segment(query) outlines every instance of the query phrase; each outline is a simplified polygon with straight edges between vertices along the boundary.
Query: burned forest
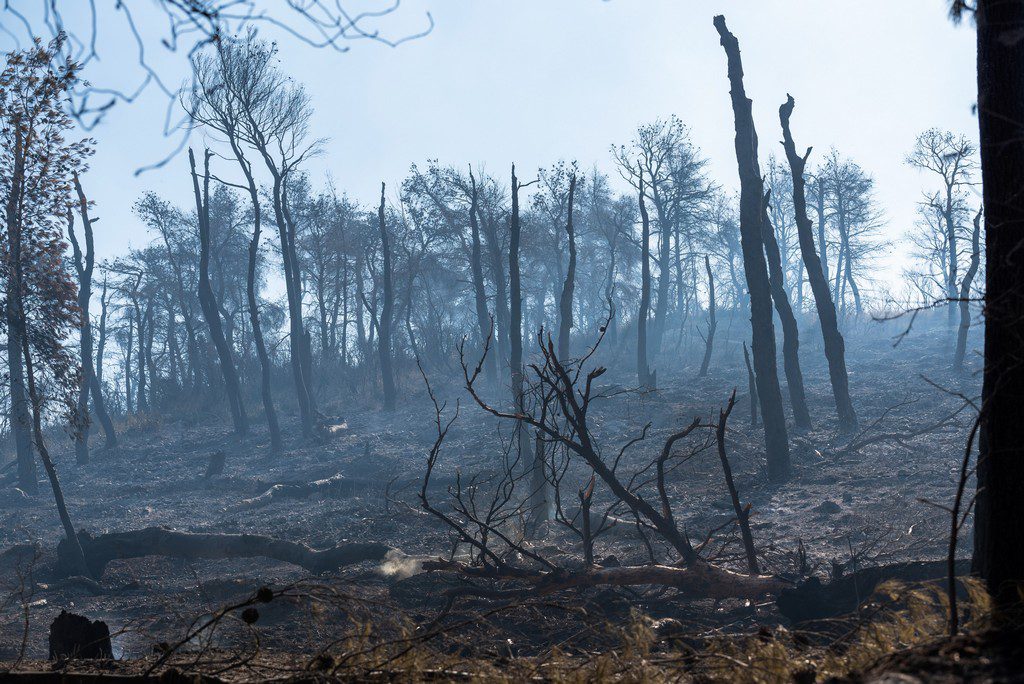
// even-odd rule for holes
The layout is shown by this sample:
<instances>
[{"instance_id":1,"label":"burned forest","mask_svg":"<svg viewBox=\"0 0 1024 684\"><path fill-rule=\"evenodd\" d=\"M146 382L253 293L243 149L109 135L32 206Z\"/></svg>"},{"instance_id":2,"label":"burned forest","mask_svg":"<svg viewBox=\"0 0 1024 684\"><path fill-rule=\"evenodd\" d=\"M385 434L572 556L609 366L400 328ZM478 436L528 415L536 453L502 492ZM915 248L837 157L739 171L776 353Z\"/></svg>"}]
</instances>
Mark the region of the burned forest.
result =
<instances>
[{"instance_id":1,"label":"burned forest","mask_svg":"<svg viewBox=\"0 0 1024 684\"><path fill-rule=\"evenodd\" d=\"M2 290L0 381L0 682L400 681L1024 682L1024 345L1024 2L907 1L886 17L808 0L773 3L567 0L342 0L337 2L13 0L0 6L0 278Z\"/></svg>"}]
</instances>

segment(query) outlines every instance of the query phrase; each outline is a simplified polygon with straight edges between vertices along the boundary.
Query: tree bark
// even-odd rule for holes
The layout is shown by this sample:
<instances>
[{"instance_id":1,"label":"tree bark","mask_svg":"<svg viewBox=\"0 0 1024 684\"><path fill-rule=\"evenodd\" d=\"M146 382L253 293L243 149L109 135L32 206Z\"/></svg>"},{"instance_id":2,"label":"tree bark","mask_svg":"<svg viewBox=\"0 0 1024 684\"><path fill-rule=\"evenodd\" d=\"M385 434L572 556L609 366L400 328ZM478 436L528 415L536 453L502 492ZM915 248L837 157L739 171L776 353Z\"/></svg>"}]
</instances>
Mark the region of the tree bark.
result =
<instances>
[{"instance_id":1,"label":"tree bark","mask_svg":"<svg viewBox=\"0 0 1024 684\"><path fill-rule=\"evenodd\" d=\"M804 171L810 148L803 157L798 156L790 126L790 119L796 102L790 95L779 111L783 135L783 145L790 167L793 183L793 200L800 250L817 311L840 430L845 433L855 431L859 422L850 397L848 373L846 368L844 339L840 331L823 258L820 260L815 248L811 222L807 212ZM820 247L824 258L825 245L822 241L824 233L822 228L819 232ZM824 212L823 199L819 209L820 215Z\"/></svg>"},{"instance_id":2,"label":"tree bark","mask_svg":"<svg viewBox=\"0 0 1024 684\"><path fill-rule=\"evenodd\" d=\"M709 304L708 305L708 330L705 339L705 350L698 376L704 378L707 374L713 350L714 337L717 327L715 289L714 278L710 263L709 257L705 255L704 260L706 273L708 281Z\"/></svg>"},{"instance_id":3,"label":"tree bark","mask_svg":"<svg viewBox=\"0 0 1024 684\"><path fill-rule=\"evenodd\" d=\"M394 300L391 246L386 223L385 208L385 183L382 182L380 203L378 210L378 219L381 242L383 264L381 277L382 281L383 299L378 324L378 350L385 410L391 411L395 408L396 392L392 362L392 338L391 334Z\"/></svg>"},{"instance_id":4,"label":"tree bark","mask_svg":"<svg viewBox=\"0 0 1024 684\"><path fill-rule=\"evenodd\" d=\"M210 236L209 195L209 160L211 153L207 150L204 156L203 186L201 191L194 155L190 148L189 158L199 226L200 246L200 256L198 294L203 313L210 331L212 340L217 351L224 380L235 432L239 435L246 435L248 428L248 422L241 396L239 381L230 349L224 336L221 319L209 278Z\"/></svg>"},{"instance_id":5,"label":"tree bark","mask_svg":"<svg viewBox=\"0 0 1024 684\"><path fill-rule=\"evenodd\" d=\"M471 232L471 251L470 262L474 291L475 305L480 342L482 349L491 331L490 315L487 306L482 261L482 248L479 223L477 213L479 209L477 188L474 175L470 171L471 191L471 202L469 213ZM489 354L485 362L485 376L493 391L497 386L497 354ZM514 319L518 312L520 323L512 322L513 329L520 332L512 332L511 335L521 335L521 302L517 303L515 299L518 295L513 292L511 303L513 311L511 315ZM519 356L521 365L521 336L519 342ZM511 276L512 256L510 250L510 274ZM516 341L512 338L513 356ZM518 281L518 262L516 268L516 277ZM516 369L517 364L513 362L511 368ZM518 282L514 285L518 289Z\"/></svg>"},{"instance_id":6,"label":"tree bark","mask_svg":"<svg viewBox=\"0 0 1024 684\"><path fill-rule=\"evenodd\" d=\"M82 222L86 248L83 252L73 229L73 222L69 217L69 236L73 249L75 267L79 281L78 304L81 311L80 338L81 361L83 378L78 400L79 423L76 435L76 456L87 462L89 457L88 428L89 397L91 393L93 409L105 433L105 449L117 448L117 437L111 419L107 411L95 364L103 361L94 362L92 328L90 314L90 306L95 259L93 223L88 210L88 202L76 173L74 183L79 202L79 211Z\"/></svg>"},{"instance_id":7,"label":"tree bark","mask_svg":"<svg viewBox=\"0 0 1024 684\"><path fill-rule=\"evenodd\" d=\"M20 245L21 227L19 223L18 212L21 201L21 191L24 184L25 153L21 129L16 127L13 171L5 214L9 256L6 301L8 371L11 397L10 404L10 423L14 438L17 460L19 487L29 495L33 495L38 491L37 472L30 434L31 420L26 392L22 351L21 329L17 321L17 312L22 296L16 280L11 275L20 267L14 260L15 246Z\"/></svg>"},{"instance_id":8,"label":"tree bark","mask_svg":"<svg viewBox=\"0 0 1024 684\"><path fill-rule=\"evenodd\" d=\"M575 286L576 263L577 259L576 242L573 221L573 208L576 184L576 176L574 172L570 179L568 198L567 219L566 227L569 255L568 266L560 298L558 344L559 360L564 363L568 361L570 350L570 334L573 323L573 297Z\"/></svg>"},{"instance_id":9,"label":"tree bark","mask_svg":"<svg viewBox=\"0 0 1024 684\"><path fill-rule=\"evenodd\" d=\"M783 361L795 426L800 430L811 430L811 421L807 404L799 358L799 328L785 287L781 256L774 229L769 217L767 209L768 199L766 195L763 205L762 215L763 219L762 232L769 270L769 283L773 300L783 329Z\"/></svg>"},{"instance_id":10,"label":"tree bark","mask_svg":"<svg viewBox=\"0 0 1024 684\"><path fill-rule=\"evenodd\" d=\"M974 219L972 235L972 251L969 266L961 283L958 302L960 319L956 346L954 354L953 367L956 372L962 371L964 358L966 353L967 339L971 323L970 300L971 288L980 266L980 227L982 216L982 211L980 208Z\"/></svg>"},{"instance_id":11,"label":"tree bark","mask_svg":"<svg viewBox=\"0 0 1024 684\"><path fill-rule=\"evenodd\" d=\"M727 29L724 17L720 15L713 20L728 58L728 71L736 130L735 145L741 183L740 212L741 245L744 259L744 268L750 297L753 362L764 428L769 478L775 482L787 480L790 474L790 459L788 437L777 370L770 287L765 260L762 235L763 183L757 156L757 138L752 116L752 101L746 96L743 84L743 72L738 40Z\"/></svg>"},{"instance_id":12,"label":"tree bark","mask_svg":"<svg viewBox=\"0 0 1024 684\"><path fill-rule=\"evenodd\" d=\"M641 294L637 320L637 369L638 383L641 388L655 389L656 384L655 374L650 371L647 358L648 346L648 323L650 307L651 285L650 258L650 220L645 201L643 171L641 166L639 170L639 195L638 199L641 218Z\"/></svg>"},{"instance_id":13,"label":"tree bark","mask_svg":"<svg viewBox=\"0 0 1024 684\"><path fill-rule=\"evenodd\" d=\"M1011 615L1021 610L1020 586L1024 578L1024 519L1020 509L1024 496L1024 424L1019 415L1024 401L1024 364L1020 364L1024 328L1024 207L1020 193L1024 183L1024 63L1024 3L993 0L977 0L975 14L978 54L978 111L986 236L986 308L985 357L975 519L974 567L985 579L998 611Z\"/></svg>"}]
</instances>

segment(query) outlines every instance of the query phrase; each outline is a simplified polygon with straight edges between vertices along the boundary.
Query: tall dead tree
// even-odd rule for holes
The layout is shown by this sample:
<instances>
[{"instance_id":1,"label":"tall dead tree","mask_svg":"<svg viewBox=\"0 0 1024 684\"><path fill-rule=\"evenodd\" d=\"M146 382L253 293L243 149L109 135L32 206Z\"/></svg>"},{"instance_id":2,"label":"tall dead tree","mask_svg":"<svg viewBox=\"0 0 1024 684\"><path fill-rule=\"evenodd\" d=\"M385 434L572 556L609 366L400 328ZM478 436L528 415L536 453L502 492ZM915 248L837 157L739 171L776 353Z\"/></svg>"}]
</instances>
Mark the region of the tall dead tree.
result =
<instances>
[{"instance_id":1,"label":"tall dead tree","mask_svg":"<svg viewBox=\"0 0 1024 684\"><path fill-rule=\"evenodd\" d=\"M961 282L958 302L960 318L957 341L954 355L953 368L958 372L962 370L967 344L967 339L971 323L970 300L971 289L975 278L980 267L980 236L982 215L983 211L980 207L973 221L972 240L972 250L969 266Z\"/></svg>"},{"instance_id":2,"label":"tall dead tree","mask_svg":"<svg viewBox=\"0 0 1024 684\"><path fill-rule=\"evenodd\" d=\"M791 132L790 121L795 102L792 96L787 96L787 102L781 106L779 112L783 135L783 145L789 164L793 181L793 203L801 253L816 306L840 429L845 433L857 429L858 421L849 392L849 382L845 359L845 343L838 326L838 321L825 266L815 248L812 224L807 211L806 196L805 169L811 148L801 157L797 154L794 140ZM823 220L824 199L819 210L819 220ZM824 234L822 229L819 233L819 243ZM822 255L826 246L821 243ZM818 189L823 196L824 190Z\"/></svg>"},{"instance_id":3,"label":"tall dead tree","mask_svg":"<svg viewBox=\"0 0 1024 684\"><path fill-rule=\"evenodd\" d=\"M198 288L198 296L204 317L210 332L211 339L217 351L235 433L244 436L248 430L248 422L241 396L240 385L232 354L224 334L221 316L210 281L209 272L211 230L209 204L209 160L212 154L209 150L205 150L202 188L196 167L194 153L190 148L189 159L196 205L199 231L200 253Z\"/></svg>"},{"instance_id":4,"label":"tall dead tree","mask_svg":"<svg viewBox=\"0 0 1024 684\"><path fill-rule=\"evenodd\" d=\"M925 204L934 210L940 219L945 240L946 256L944 260L943 286L947 300L948 322L951 327L957 310L959 258L958 237L958 222L967 209L962 192L965 187L971 184L971 176L975 169L975 145L963 135L959 136L932 128L918 135L913 151L907 156L907 163L915 167L939 175L943 188L938 192L925 195Z\"/></svg>"},{"instance_id":5,"label":"tall dead tree","mask_svg":"<svg viewBox=\"0 0 1024 684\"><path fill-rule=\"evenodd\" d=\"M638 384L643 388L655 389L656 385L656 375L650 371L647 358L648 346L648 325L651 291L650 250L650 220L645 201L645 192L642 165L639 170L638 182L639 188L638 198L641 222L641 294L637 322L637 366Z\"/></svg>"},{"instance_id":6,"label":"tall dead tree","mask_svg":"<svg viewBox=\"0 0 1024 684\"><path fill-rule=\"evenodd\" d=\"M479 202L479 194L475 177L470 170L471 193L469 215L471 234L471 248L470 261L472 278L474 286L474 298L481 348L486 343L486 339L490 332L490 315L488 311L482 261L482 247L480 229L478 218ZM522 354L521 329L521 301L517 305L515 297L519 295L512 294L511 304L514 311L509 316L513 318L518 315L519 321L512 320L512 335L520 334L518 346L520 363ZM497 389L497 355L491 355L486 361L486 378L491 387ZM511 355L515 356L516 340L511 340ZM518 288L518 257L516 267L516 285ZM512 253L510 248L510 289L511 287L511 267ZM512 363L513 373L517 364ZM518 243L515 251L518 253ZM517 334L514 330L521 330Z\"/></svg>"},{"instance_id":7,"label":"tall dead tree","mask_svg":"<svg viewBox=\"0 0 1024 684\"><path fill-rule=\"evenodd\" d=\"M776 482L788 479L790 472L790 459L787 429L776 365L776 352L772 313L772 300L762 238L763 184L757 157L757 137L752 116L752 101L745 95L742 64L738 40L727 29L724 16L719 15L714 18L714 24L721 37L721 43L727 55L731 97L736 129L735 146L741 184L740 201L740 221L741 243L751 311L753 363L764 428L769 479Z\"/></svg>"},{"instance_id":8,"label":"tall dead tree","mask_svg":"<svg viewBox=\"0 0 1024 684\"><path fill-rule=\"evenodd\" d=\"M1024 27L1024 3L995 0L976 0L974 16L977 29L978 112L986 236L985 355L974 540L974 568L985 579L1000 614L1019 617L1022 607L1020 588L1024 582L1024 519L1020 509L1024 496L1024 424L1019 415L1024 399L1024 364L1020 363L1024 333L1024 202L1020 193L1024 185L1024 51L1020 50Z\"/></svg>"},{"instance_id":9,"label":"tall dead tree","mask_svg":"<svg viewBox=\"0 0 1024 684\"><path fill-rule=\"evenodd\" d=\"M569 256L568 266L560 298L559 315L558 351L561 362L567 362L570 352L570 334L573 323L572 319L573 297L574 292L577 261L576 240L573 222L573 206L577 179L576 174L572 173L569 185L566 228Z\"/></svg>"},{"instance_id":10,"label":"tall dead tree","mask_svg":"<svg viewBox=\"0 0 1024 684\"><path fill-rule=\"evenodd\" d=\"M380 203L378 209L378 221L381 240L382 262L382 302L378 325L378 351L384 399L384 408L389 411L395 409L396 392L392 359L392 329L394 300L392 257L385 212L385 195L386 185L382 181Z\"/></svg>"},{"instance_id":11,"label":"tall dead tree","mask_svg":"<svg viewBox=\"0 0 1024 684\"><path fill-rule=\"evenodd\" d=\"M237 55L226 53L215 58L203 56L196 61L194 72L197 82L203 87L196 91L189 114L196 121L224 135L244 176L252 210L252 235L249 242L246 278L246 299L252 336L261 371L260 379L261 397L270 440L271 452L278 453L283 451L283 439L273 399L271 384L272 364L263 332L257 288L257 274L263 218L262 205L252 164L245 152L246 106L237 87L233 87L231 65L237 66ZM186 306L182 305L190 348L195 347L195 338ZM183 293L184 289L179 283L179 290Z\"/></svg>"},{"instance_id":12,"label":"tall dead tree","mask_svg":"<svg viewBox=\"0 0 1024 684\"><path fill-rule=\"evenodd\" d=\"M705 350L698 376L704 378L707 374L712 354L715 333L717 328L715 286L713 273L711 268L709 256L705 254L704 259L705 267L708 283L708 330L704 337L705 345Z\"/></svg>"},{"instance_id":13,"label":"tall dead tree","mask_svg":"<svg viewBox=\"0 0 1024 684\"><path fill-rule=\"evenodd\" d=\"M799 358L799 328L786 289L780 251L768 210L769 197L766 193L762 206L762 236L769 269L769 283L773 301L783 329L783 361L795 426L799 429L808 431L811 427L811 421L807 404Z\"/></svg>"},{"instance_id":14,"label":"tall dead tree","mask_svg":"<svg viewBox=\"0 0 1024 684\"><path fill-rule=\"evenodd\" d=\"M81 311L80 336L80 361L82 369L82 376L77 405L78 416L75 437L76 459L80 465L89 461L88 426L90 395L92 399L93 411L99 420L105 435L105 448L109 449L117 447L117 437L110 417L106 409L101 386L97 376L96 365L103 360L94 361L92 328L90 316L90 306L95 258L93 223L96 219L90 218L88 202L76 172L73 179L79 202L78 209L83 226L84 250L78 240L73 225L73 219L69 212L68 229L69 237L73 250L73 260L79 284L78 305Z\"/></svg>"}]
</instances>

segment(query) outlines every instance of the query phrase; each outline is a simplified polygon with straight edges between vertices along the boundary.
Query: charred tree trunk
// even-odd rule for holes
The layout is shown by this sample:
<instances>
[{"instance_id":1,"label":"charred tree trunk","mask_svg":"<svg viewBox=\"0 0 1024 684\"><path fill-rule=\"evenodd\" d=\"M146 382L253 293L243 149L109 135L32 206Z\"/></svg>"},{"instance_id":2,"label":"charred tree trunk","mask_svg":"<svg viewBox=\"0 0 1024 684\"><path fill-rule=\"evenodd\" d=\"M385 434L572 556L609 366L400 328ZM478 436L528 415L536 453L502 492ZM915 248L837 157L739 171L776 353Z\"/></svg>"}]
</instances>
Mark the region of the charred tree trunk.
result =
<instances>
[{"instance_id":1,"label":"charred tree trunk","mask_svg":"<svg viewBox=\"0 0 1024 684\"><path fill-rule=\"evenodd\" d=\"M106 410L93 356L93 339L90 315L90 306L95 259L93 221L89 216L88 202L76 173L74 183L79 202L79 211L83 226L85 248L84 253L73 229L73 219L69 212L69 238L73 246L74 263L79 282L78 305L81 311L80 336L80 360L82 368L82 379L77 406L78 415L75 436L76 458L80 464L87 463L89 459L88 429L89 419L89 398L91 393L93 410L100 422L105 434L105 449L117 447L117 437L111 420Z\"/></svg>"},{"instance_id":2,"label":"charred tree trunk","mask_svg":"<svg viewBox=\"0 0 1024 684\"><path fill-rule=\"evenodd\" d=\"M271 375L272 365L263 333L257 290L257 271L262 223L262 214L257 185L250 164L233 136L229 136L229 141L245 176L253 212L253 230L248 249L246 288L246 294L253 340L260 366L260 380L261 398L267 423L272 453L281 453L284 448L281 430L273 400Z\"/></svg>"},{"instance_id":3,"label":"charred tree trunk","mask_svg":"<svg viewBox=\"0 0 1024 684\"><path fill-rule=\"evenodd\" d=\"M743 341L743 352L745 364L748 375L748 389L750 400L750 412L751 426L755 428L758 424L758 412L757 408L758 404L756 381L747 346Z\"/></svg>"},{"instance_id":4,"label":"charred tree trunk","mask_svg":"<svg viewBox=\"0 0 1024 684\"><path fill-rule=\"evenodd\" d=\"M396 393L392 361L392 336L391 332L393 315L394 298L391 247L386 223L385 208L385 184L382 182L378 218L383 263L382 270L382 293L383 299L378 324L378 350L385 410L392 411L395 407Z\"/></svg>"},{"instance_id":5,"label":"charred tree trunk","mask_svg":"<svg viewBox=\"0 0 1024 684\"><path fill-rule=\"evenodd\" d=\"M710 263L709 257L705 254L704 261L708 284L709 301L708 306L708 329L705 339L705 350L698 376L704 378L707 374L713 350L714 338L717 326L716 311L715 286L713 274Z\"/></svg>"},{"instance_id":6,"label":"charred tree trunk","mask_svg":"<svg viewBox=\"0 0 1024 684\"><path fill-rule=\"evenodd\" d=\"M982 209L979 210L974 219L972 235L972 252L969 266L961 283L958 303L960 318L957 341L953 363L954 371L961 372L966 351L967 339L971 323L970 302L971 287L980 267L980 230L982 215Z\"/></svg>"},{"instance_id":7,"label":"charred tree trunk","mask_svg":"<svg viewBox=\"0 0 1024 684\"><path fill-rule=\"evenodd\" d=\"M474 175L470 171L471 191L471 204L469 212L471 232L471 270L474 288L475 305L481 348L485 345L487 339L490 334L490 315L487 308L486 293L484 281L482 259L482 248L479 223L477 213L479 209L477 188ZM489 354L485 361L485 376L492 389L497 388L497 359L495 354ZM515 318L517 308L520 321L518 325L514 319L511 324L513 336L522 333L516 331L521 329L521 302L516 302L517 294L513 292L511 302L512 310L511 317ZM522 345L520 336L519 345L520 365ZM512 338L513 356L516 341ZM510 250L510 278L512 256ZM513 362L511 367L514 369L518 366ZM516 266L518 281L518 262ZM514 186L513 193L517 192Z\"/></svg>"},{"instance_id":8,"label":"charred tree trunk","mask_svg":"<svg viewBox=\"0 0 1024 684\"><path fill-rule=\"evenodd\" d=\"M728 58L728 70L736 130L735 145L741 183L740 214L741 243L751 311L753 364L764 427L769 479L776 482L787 480L790 474L790 461L788 437L777 370L770 287L765 260L762 233L762 216L763 182L757 160L757 138L752 116L752 102L745 94L741 59L738 41L727 29L724 16L715 16L714 23Z\"/></svg>"},{"instance_id":9,"label":"charred tree trunk","mask_svg":"<svg viewBox=\"0 0 1024 684\"><path fill-rule=\"evenodd\" d=\"M807 404L799 358L799 334L798 325L786 289L780 252L773 226L770 221L767 209L768 198L767 194L762 204L762 233L769 270L769 282L772 296L783 330L783 353L784 367L795 425L799 430L810 430L811 421Z\"/></svg>"},{"instance_id":10,"label":"charred tree trunk","mask_svg":"<svg viewBox=\"0 0 1024 684\"><path fill-rule=\"evenodd\" d=\"M570 352L570 335L573 324L573 297L575 286L576 263L577 257L575 235L573 223L573 208L576 183L576 177L574 173L570 179L566 227L569 255L568 267L560 298L559 317L558 350L560 362L567 362Z\"/></svg>"},{"instance_id":11,"label":"charred tree trunk","mask_svg":"<svg viewBox=\"0 0 1024 684\"><path fill-rule=\"evenodd\" d=\"M821 260L815 248L811 222L807 213L804 173L810 147L802 158L797 153L790 127L790 120L795 103L791 95L779 110L783 136L783 144L790 167L793 184L793 203L801 253L816 306L837 414L841 431L848 433L857 429L858 421L849 392L849 382L845 358L845 343L839 328L824 261L825 246L823 240L824 233L823 228L819 228L819 242L822 255ZM818 210L821 215L824 211L823 201ZM823 224L823 216L818 220Z\"/></svg>"},{"instance_id":12,"label":"charred tree trunk","mask_svg":"<svg viewBox=\"0 0 1024 684\"><path fill-rule=\"evenodd\" d=\"M31 442L31 420L26 391L21 347L22 343L20 329L17 323L17 305L21 300L22 294L16 283L16 279L10 276L20 267L15 260L14 246L20 245L21 228L18 215L25 178L24 174L25 166L23 136L20 128L16 128L15 137L13 173L5 212L8 247L6 302L8 369L11 399L10 404L10 423L16 450L19 487L28 494L35 494L38 490L36 465Z\"/></svg>"},{"instance_id":13,"label":"charred tree trunk","mask_svg":"<svg viewBox=\"0 0 1024 684\"><path fill-rule=\"evenodd\" d=\"M720 410L719 420L716 426L716 445L727 487L739 527L748 565L748 570L751 575L758 575L760 572L749 522L751 506L743 507L739 498L739 494L734 482L731 468L726 451L725 438L728 419L735 405L736 393L734 389L725 410Z\"/></svg>"},{"instance_id":14,"label":"charred tree trunk","mask_svg":"<svg viewBox=\"0 0 1024 684\"><path fill-rule=\"evenodd\" d=\"M190 148L189 158L199 226L200 246L200 256L198 290L198 296L220 363L235 432L239 435L245 435L248 430L248 423L241 395L239 382L231 351L224 336L220 315L209 278L210 238L209 196L209 160L211 153L207 150L204 156L203 184L201 189L194 156Z\"/></svg>"},{"instance_id":15,"label":"charred tree trunk","mask_svg":"<svg viewBox=\"0 0 1024 684\"><path fill-rule=\"evenodd\" d=\"M648 323L650 307L651 285L650 258L650 220L645 201L643 173L642 166L639 171L639 207L641 218L641 294L637 322L637 367L638 383L641 388L655 389L656 385L656 378L649 368L647 355L648 349Z\"/></svg>"},{"instance_id":16,"label":"charred tree trunk","mask_svg":"<svg viewBox=\"0 0 1024 684\"><path fill-rule=\"evenodd\" d=\"M986 237L986 299L985 358L975 520L974 567L985 579L999 611L1009 615L1021 610L1020 586L1024 578L1024 519L1020 509L1024 496L1024 422L1020 418L1020 408L1024 401L1024 365L1020 363L1024 333L1024 208L1020 192L1024 184L1024 57L1021 41L1024 34L1024 3L977 0L975 13L978 51L978 110Z\"/></svg>"}]
</instances>

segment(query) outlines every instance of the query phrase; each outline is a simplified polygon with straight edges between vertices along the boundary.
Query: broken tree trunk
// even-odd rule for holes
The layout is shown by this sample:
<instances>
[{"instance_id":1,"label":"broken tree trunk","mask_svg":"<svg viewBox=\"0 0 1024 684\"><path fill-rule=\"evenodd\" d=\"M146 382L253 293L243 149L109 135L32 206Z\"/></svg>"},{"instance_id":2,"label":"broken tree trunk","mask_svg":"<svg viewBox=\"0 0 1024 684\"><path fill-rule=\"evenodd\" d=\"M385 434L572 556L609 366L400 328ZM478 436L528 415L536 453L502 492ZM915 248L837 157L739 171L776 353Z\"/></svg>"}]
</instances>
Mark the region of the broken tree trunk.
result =
<instances>
[{"instance_id":1,"label":"broken tree trunk","mask_svg":"<svg viewBox=\"0 0 1024 684\"><path fill-rule=\"evenodd\" d=\"M779 111L783 134L783 144L790 167L793 184L793 203L801 253L814 299L822 335L825 355L828 363L830 379L841 431L849 433L857 429L858 421L849 393L849 382L845 359L845 343L838 327L836 311L829 284L825 259L825 245L821 238L823 231L819 229L821 259L815 248L812 225L807 212L804 171L811 148L801 157L797 155L790 127L790 120L795 103L792 97L788 96L787 102L781 106ZM819 204L819 221L823 221L824 211L822 198Z\"/></svg>"},{"instance_id":2,"label":"broken tree trunk","mask_svg":"<svg viewBox=\"0 0 1024 684\"><path fill-rule=\"evenodd\" d=\"M740 530L748 565L748 569L751 575L756 575L760 573L749 523L751 505L744 508L741 504L738 492L733 479L731 467L727 455L725 444L725 436L728 419L735 405L736 392L734 388L726 408L720 411L719 421L716 427L716 437L717 449L728 490Z\"/></svg>"},{"instance_id":3,"label":"broken tree trunk","mask_svg":"<svg viewBox=\"0 0 1024 684\"><path fill-rule=\"evenodd\" d=\"M179 532L159 527L150 527L145 529L103 534L95 537L86 532L79 533L78 538L90 574L97 579L101 577L107 564L112 560L136 558L148 556L165 556L188 559L214 559L263 557L297 565L312 573L321 573L364 561L380 561L393 549L383 544L355 542L340 544L329 549L317 550L301 543L259 535ZM57 547L57 575L66 576L71 572L67 565L69 548L64 539Z\"/></svg>"},{"instance_id":4,"label":"broken tree trunk","mask_svg":"<svg viewBox=\"0 0 1024 684\"><path fill-rule=\"evenodd\" d=\"M790 477L790 458L787 429L776 365L776 352L770 286L765 259L762 235L762 203L764 187L757 156L757 138L752 115L752 102L746 95L743 83L743 72L738 39L728 31L723 15L714 17L714 24L721 37L721 43L727 55L730 90L736 130L735 145L741 186L740 205L740 230L745 276L747 281L751 312L753 365L763 421L769 480L776 482L784 481Z\"/></svg>"}]
</instances>

